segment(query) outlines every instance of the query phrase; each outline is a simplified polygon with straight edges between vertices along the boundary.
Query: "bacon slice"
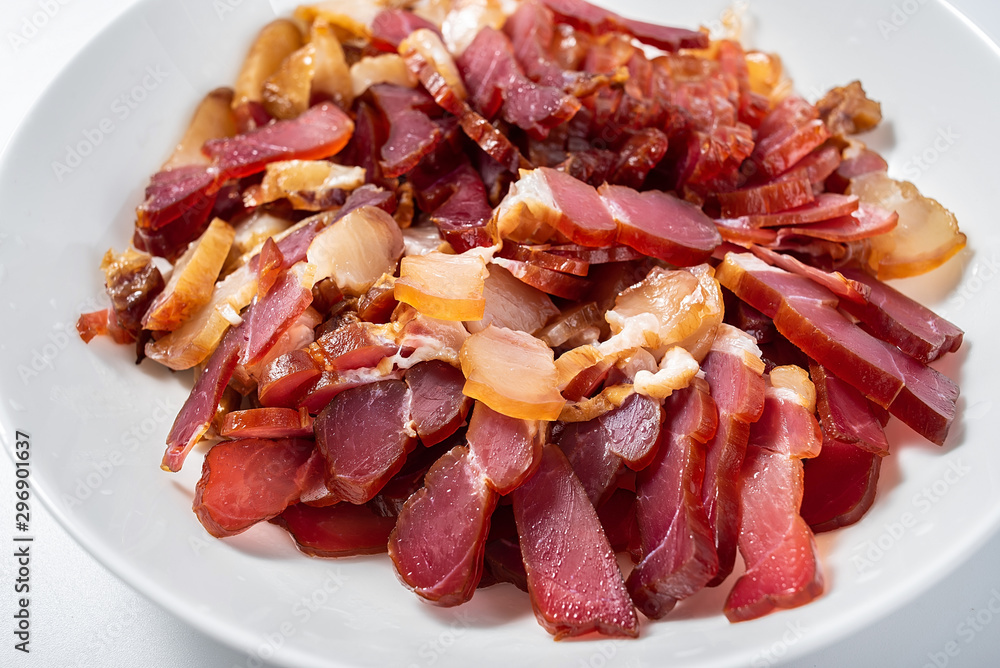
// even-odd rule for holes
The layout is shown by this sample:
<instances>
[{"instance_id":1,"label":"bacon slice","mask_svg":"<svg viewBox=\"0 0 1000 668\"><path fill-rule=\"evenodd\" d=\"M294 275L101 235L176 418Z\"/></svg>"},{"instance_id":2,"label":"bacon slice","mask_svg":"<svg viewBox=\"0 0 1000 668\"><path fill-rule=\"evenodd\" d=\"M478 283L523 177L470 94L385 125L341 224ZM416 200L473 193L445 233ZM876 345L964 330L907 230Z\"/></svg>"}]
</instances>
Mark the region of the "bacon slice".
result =
<instances>
[{"instance_id":1,"label":"bacon slice","mask_svg":"<svg viewBox=\"0 0 1000 668\"><path fill-rule=\"evenodd\" d=\"M244 177L264 170L267 163L282 160L317 160L335 155L347 144L353 132L354 123L336 104L325 102L312 107L294 119L276 122L246 133L231 138L215 139L206 142L203 150L214 160L213 168L218 175L219 180Z\"/></svg>"},{"instance_id":2,"label":"bacon slice","mask_svg":"<svg viewBox=\"0 0 1000 668\"><path fill-rule=\"evenodd\" d=\"M637 607L650 619L660 619L672 610L678 601L693 595L717 575L718 563L713 534L702 504L701 493L705 470L705 443L715 434L718 424L718 413L706 382L695 378L690 387L674 393L666 400L666 418L661 433L659 448L652 464L637 475L637 519L640 531L643 558L627 579L628 590Z\"/></svg>"},{"instance_id":3,"label":"bacon slice","mask_svg":"<svg viewBox=\"0 0 1000 668\"><path fill-rule=\"evenodd\" d=\"M469 90L473 105L485 118L493 118L499 111L505 120L527 131L531 136L541 139L547 137L551 129L572 118L580 108L580 102L574 97L565 94L561 89L537 84L526 77L514 55L513 45L505 34L490 27L485 27L479 31L475 38L458 59L457 63Z\"/></svg>"},{"instance_id":4,"label":"bacon slice","mask_svg":"<svg viewBox=\"0 0 1000 668\"><path fill-rule=\"evenodd\" d=\"M312 267L305 266L305 271L283 271L270 290L253 304L247 315L248 322L247 341L241 360L243 366L253 366L264 360L284 333L290 328L312 303Z\"/></svg>"},{"instance_id":5,"label":"bacon slice","mask_svg":"<svg viewBox=\"0 0 1000 668\"><path fill-rule=\"evenodd\" d=\"M286 438L309 438L313 436L313 419L306 413L286 408L261 407L252 409L232 411L226 415L219 433L223 438L239 439L248 438L279 439Z\"/></svg>"},{"instance_id":6,"label":"bacon slice","mask_svg":"<svg viewBox=\"0 0 1000 668\"><path fill-rule=\"evenodd\" d=\"M415 439L408 428L409 414L409 391L404 381L386 380L361 386L341 392L319 414L315 422L316 444L327 463L327 488L348 502L358 504L367 502L402 468L407 454L414 448Z\"/></svg>"},{"instance_id":7,"label":"bacon slice","mask_svg":"<svg viewBox=\"0 0 1000 668\"><path fill-rule=\"evenodd\" d=\"M203 165L189 165L159 172L153 175L145 192L145 201L136 208L136 227L134 237L136 248L173 261L182 253L189 243L201 235L208 224L217 196L215 186L218 177L210 168Z\"/></svg>"},{"instance_id":8,"label":"bacon slice","mask_svg":"<svg viewBox=\"0 0 1000 668\"><path fill-rule=\"evenodd\" d=\"M372 21L371 30L372 45L380 50L395 53L400 43L414 31L420 29L427 29L440 34L437 26L412 12L400 9L388 8L379 12Z\"/></svg>"},{"instance_id":9,"label":"bacon slice","mask_svg":"<svg viewBox=\"0 0 1000 668\"><path fill-rule=\"evenodd\" d=\"M811 182L805 179L788 179L759 186L718 194L721 215L725 218L733 218L746 215L762 215L784 211L809 204L815 199Z\"/></svg>"},{"instance_id":10,"label":"bacon slice","mask_svg":"<svg viewBox=\"0 0 1000 668\"><path fill-rule=\"evenodd\" d=\"M302 490L306 465L314 449L313 441L290 439L277 441L260 439L247 439L216 444L205 457L202 474L195 491L194 512L209 533L219 538L238 534L257 523L274 517L299 500Z\"/></svg>"},{"instance_id":11,"label":"bacon slice","mask_svg":"<svg viewBox=\"0 0 1000 668\"><path fill-rule=\"evenodd\" d=\"M389 84L376 84L369 89L369 93L385 118L389 129L388 136L381 148L382 168L385 178L395 178L407 173L417 165L422 158L432 152L443 139L441 129L431 119L432 114L439 115L440 110L432 98L422 91Z\"/></svg>"},{"instance_id":12,"label":"bacon slice","mask_svg":"<svg viewBox=\"0 0 1000 668\"><path fill-rule=\"evenodd\" d=\"M788 170L822 144L830 137L830 132L819 116L818 110L812 105L800 98L791 96L776 106L763 120L758 130L757 143L750 158L752 164L766 176L774 177Z\"/></svg>"},{"instance_id":13,"label":"bacon slice","mask_svg":"<svg viewBox=\"0 0 1000 668\"><path fill-rule=\"evenodd\" d=\"M422 598L441 606L454 606L471 599L482 575L484 549L490 525L490 518L499 497L487 484L485 477L474 464L467 448L459 447L448 452L431 467L424 479L424 487L405 503L389 540L389 554L402 581Z\"/></svg>"},{"instance_id":14,"label":"bacon slice","mask_svg":"<svg viewBox=\"0 0 1000 668\"><path fill-rule=\"evenodd\" d=\"M166 439L167 447L161 466L165 471L178 472L190 450L206 432L214 417L221 398L232 377L240 357L246 345L247 327L245 323L230 329L212 354L176 418Z\"/></svg>"},{"instance_id":15,"label":"bacon slice","mask_svg":"<svg viewBox=\"0 0 1000 668\"><path fill-rule=\"evenodd\" d=\"M389 536L395 525L395 518L380 516L368 506L342 503L324 507L315 507L299 503L289 507L270 521L288 531L300 551L310 556L331 558L382 553L386 551Z\"/></svg>"},{"instance_id":16,"label":"bacon slice","mask_svg":"<svg viewBox=\"0 0 1000 668\"><path fill-rule=\"evenodd\" d=\"M802 517L815 533L828 531L855 523L865 514L874 502L882 457L855 444L824 438L822 449L818 457L804 461L804 490L801 508Z\"/></svg>"},{"instance_id":17,"label":"bacon slice","mask_svg":"<svg viewBox=\"0 0 1000 668\"><path fill-rule=\"evenodd\" d=\"M576 28L597 35L621 31L629 34L642 42L666 51L676 51L683 48L699 49L708 47L708 38L705 33L648 23L626 18L582 0L543 0L544 4L565 21Z\"/></svg>"},{"instance_id":18,"label":"bacon slice","mask_svg":"<svg viewBox=\"0 0 1000 668\"><path fill-rule=\"evenodd\" d=\"M871 290L867 285L847 278L841 273L837 271L828 272L802 262L793 256L776 252L761 246L752 246L751 251L758 257L771 265L805 277L828 289L838 297L854 304L866 304Z\"/></svg>"},{"instance_id":19,"label":"bacon slice","mask_svg":"<svg viewBox=\"0 0 1000 668\"><path fill-rule=\"evenodd\" d=\"M722 583L733 570L738 542L740 514L740 471L745 454L751 425L759 419L764 409L765 382L763 378L764 365L760 350L751 336L734 327L724 324L720 328L712 347L701 366L719 413L718 429L707 445L702 501L709 524L713 532L719 565L718 574L709 582L709 586L716 586Z\"/></svg>"},{"instance_id":20,"label":"bacon slice","mask_svg":"<svg viewBox=\"0 0 1000 668\"><path fill-rule=\"evenodd\" d=\"M571 466L556 446L546 445L538 472L513 493L514 511L533 609L540 624L558 639L594 631L611 636L636 637L638 633L638 620L613 553L597 516Z\"/></svg>"},{"instance_id":21,"label":"bacon slice","mask_svg":"<svg viewBox=\"0 0 1000 668\"><path fill-rule=\"evenodd\" d=\"M404 379L411 392L410 415L418 436L423 444L428 447L437 444L454 434L463 423L472 403L471 399L462 394L465 379L461 371L443 361L433 360L415 365L406 371Z\"/></svg>"},{"instance_id":22,"label":"bacon slice","mask_svg":"<svg viewBox=\"0 0 1000 668\"><path fill-rule=\"evenodd\" d=\"M942 444L954 419L959 389L950 379L868 334L851 322L837 310L837 299L832 293L809 280L767 265L752 255L729 253L719 269L717 279L742 299L773 319L777 330L802 351L897 417L933 443Z\"/></svg>"},{"instance_id":23,"label":"bacon slice","mask_svg":"<svg viewBox=\"0 0 1000 668\"><path fill-rule=\"evenodd\" d=\"M866 285L871 292L865 304L842 304L843 309L860 320L864 329L884 341L891 343L907 354L924 363L929 363L948 353L957 351L961 346L964 334L962 330L926 307L872 276L856 269L846 269L842 272L850 279Z\"/></svg>"},{"instance_id":24,"label":"bacon slice","mask_svg":"<svg viewBox=\"0 0 1000 668\"><path fill-rule=\"evenodd\" d=\"M796 225L779 229L777 239L780 244L785 237L797 235L836 242L845 242L861 240L890 232L895 228L898 222L898 213L863 202L859 202L857 210L846 216L840 216L823 221L800 226Z\"/></svg>"},{"instance_id":25,"label":"bacon slice","mask_svg":"<svg viewBox=\"0 0 1000 668\"><path fill-rule=\"evenodd\" d=\"M824 584L813 534L799 513L803 491L803 469L801 460L751 445L747 450L742 472L743 487L740 550L748 566L747 572L736 582L727 599L724 610L728 620L735 622L758 618L780 608L793 608L810 602L822 593Z\"/></svg>"},{"instance_id":26,"label":"bacon slice","mask_svg":"<svg viewBox=\"0 0 1000 668\"><path fill-rule=\"evenodd\" d=\"M889 454L889 446L883 428L883 424L870 403L862 394L818 364L812 363L810 367L810 375L816 388L817 402L817 412L826 440L855 445L863 450L882 457Z\"/></svg>"},{"instance_id":27,"label":"bacon slice","mask_svg":"<svg viewBox=\"0 0 1000 668\"><path fill-rule=\"evenodd\" d=\"M778 608L791 608L806 604L823 592L823 578L812 532L800 514L803 492L803 457L811 457L821 453L822 435L813 413L815 400L811 383L803 370L793 367L777 367L771 374L766 391L764 413L760 420L752 425L750 439L742 471L742 516L739 547L747 566L747 572L737 580L727 599L724 610L730 621L743 621L760 617Z\"/></svg>"},{"instance_id":28,"label":"bacon slice","mask_svg":"<svg viewBox=\"0 0 1000 668\"><path fill-rule=\"evenodd\" d=\"M589 247L609 246L615 241L617 226L605 203L594 188L565 173L546 167L521 174L520 180L512 186L497 212L497 228L501 237L520 242L545 242L553 229L574 243Z\"/></svg>"},{"instance_id":29,"label":"bacon slice","mask_svg":"<svg viewBox=\"0 0 1000 668\"><path fill-rule=\"evenodd\" d=\"M518 487L534 473L541 459L543 430L538 422L509 417L495 411L482 402L476 402L466 436L473 462L483 474L487 484L499 494L506 495Z\"/></svg>"},{"instance_id":30,"label":"bacon slice","mask_svg":"<svg viewBox=\"0 0 1000 668\"><path fill-rule=\"evenodd\" d=\"M598 189L602 199L618 226L616 241L649 256L659 258L677 266L692 266L706 261L714 250L721 242L721 237L712 220L697 207L666 193L655 191L640 192L623 186L605 185Z\"/></svg>"},{"instance_id":31,"label":"bacon slice","mask_svg":"<svg viewBox=\"0 0 1000 668\"><path fill-rule=\"evenodd\" d=\"M267 364L262 371L258 380L258 399L262 406L290 408L297 405L303 390L316 381L322 372L316 365L312 357L304 350L296 350L279 356Z\"/></svg>"}]
</instances>

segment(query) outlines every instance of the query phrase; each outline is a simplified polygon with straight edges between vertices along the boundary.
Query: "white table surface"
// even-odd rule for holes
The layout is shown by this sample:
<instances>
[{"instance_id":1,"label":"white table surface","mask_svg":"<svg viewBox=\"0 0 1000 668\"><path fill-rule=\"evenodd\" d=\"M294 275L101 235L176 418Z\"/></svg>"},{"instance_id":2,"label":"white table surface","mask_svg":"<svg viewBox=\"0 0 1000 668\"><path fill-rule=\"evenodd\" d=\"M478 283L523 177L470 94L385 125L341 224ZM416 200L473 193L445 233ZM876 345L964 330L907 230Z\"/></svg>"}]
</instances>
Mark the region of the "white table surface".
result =
<instances>
[{"instance_id":1,"label":"white table surface","mask_svg":"<svg viewBox=\"0 0 1000 668\"><path fill-rule=\"evenodd\" d=\"M91 558L37 502L32 509L33 555L31 575L31 653L26 655L14 649L11 621L16 602L13 586L15 564L11 554L0 555L0 666L29 666L41 668L111 668L141 666L148 668L183 666L227 667L248 665L248 657L220 644L145 599ZM1000 602L1000 539L998 535L952 574L908 606L861 633L793 664L797 666L824 666L867 665L964 668L1000 665L1000 616L988 610ZM22 118L53 77L99 30L137 0L2 0L0 7L0 147L4 147ZM1000 4L992 0L954 0L952 4L1000 44ZM6 455L0 455L0 527L12 526L14 513L9 501L14 483L13 465ZM886 4L887 16L895 7L929 0L875 0ZM769 666L767 657L754 664Z\"/></svg>"}]
</instances>

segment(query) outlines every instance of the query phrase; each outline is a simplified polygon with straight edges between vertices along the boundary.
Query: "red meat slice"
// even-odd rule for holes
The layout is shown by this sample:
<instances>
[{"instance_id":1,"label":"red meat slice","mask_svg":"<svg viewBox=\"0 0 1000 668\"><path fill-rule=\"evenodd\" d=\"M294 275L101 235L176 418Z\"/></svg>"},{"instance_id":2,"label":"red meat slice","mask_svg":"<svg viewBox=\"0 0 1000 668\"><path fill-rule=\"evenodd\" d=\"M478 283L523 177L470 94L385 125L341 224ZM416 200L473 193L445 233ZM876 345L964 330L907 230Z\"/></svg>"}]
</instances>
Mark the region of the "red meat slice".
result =
<instances>
[{"instance_id":1,"label":"red meat slice","mask_svg":"<svg viewBox=\"0 0 1000 668\"><path fill-rule=\"evenodd\" d=\"M176 418L166 439L167 447L161 465L164 470L178 472L191 449L206 432L214 417L223 393L232 377L246 343L246 321L239 326L229 330L211 356Z\"/></svg>"},{"instance_id":2,"label":"red meat slice","mask_svg":"<svg viewBox=\"0 0 1000 668\"><path fill-rule=\"evenodd\" d=\"M542 444L542 433L537 422L509 417L493 410L481 402L476 402L466 435L473 462L483 474L488 484L501 495L506 495L521 485L536 469L541 458Z\"/></svg>"},{"instance_id":3,"label":"red meat slice","mask_svg":"<svg viewBox=\"0 0 1000 668\"><path fill-rule=\"evenodd\" d=\"M284 438L309 438L313 436L313 418L306 413L287 408L262 407L226 413L220 433L221 437L234 439L251 438L279 439Z\"/></svg>"},{"instance_id":4,"label":"red meat slice","mask_svg":"<svg viewBox=\"0 0 1000 668\"><path fill-rule=\"evenodd\" d=\"M404 378L411 392L410 414L417 434L423 444L429 446L439 443L453 434L463 423L472 403L470 399L463 394L465 379L461 371L444 362L435 360L418 364L406 371Z\"/></svg>"},{"instance_id":5,"label":"red meat slice","mask_svg":"<svg viewBox=\"0 0 1000 668\"><path fill-rule=\"evenodd\" d=\"M582 0L543 0L544 4L570 25L595 35L600 35L618 31L628 33L640 41L666 51L676 51L683 48L707 48L709 39L705 33L648 23L626 18Z\"/></svg>"},{"instance_id":6,"label":"red meat slice","mask_svg":"<svg viewBox=\"0 0 1000 668\"><path fill-rule=\"evenodd\" d=\"M354 125L350 118L334 103L324 102L310 108L295 119L276 122L252 131L229 138L208 140L203 148L204 152L214 160L213 169L217 170L220 181L247 176L263 170L269 162L294 159L315 160L326 158L336 154L347 144L353 132Z\"/></svg>"},{"instance_id":7,"label":"red meat slice","mask_svg":"<svg viewBox=\"0 0 1000 668\"><path fill-rule=\"evenodd\" d=\"M474 464L467 448L459 447L448 452L431 467L424 478L424 487L406 502L389 539L389 552L401 580L423 598L440 606L453 606L463 603L471 598L481 578L485 545L490 526L490 519L499 497L487 484L485 477Z\"/></svg>"},{"instance_id":8,"label":"red meat slice","mask_svg":"<svg viewBox=\"0 0 1000 668\"><path fill-rule=\"evenodd\" d=\"M705 587L718 573L718 561L713 534L702 503L701 492L705 471L705 444L717 431L718 413L705 380L695 379L691 386L670 396L665 403L666 418L661 433L659 448L652 464L637 474L637 503L636 512L641 538L643 557L628 578L628 590L637 607L650 619L660 619L672 610L678 601L688 597Z\"/></svg>"},{"instance_id":9,"label":"red meat slice","mask_svg":"<svg viewBox=\"0 0 1000 668\"><path fill-rule=\"evenodd\" d=\"M538 472L513 493L513 506L533 609L540 624L558 639L594 631L611 636L637 637L638 620L613 553L594 509L569 463L556 446L546 445Z\"/></svg>"},{"instance_id":10,"label":"red meat slice","mask_svg":"<svg viewBox=\"0 0 1000 668\"><path fill-rule=\"evenodd\" d=\"M734 567L739 533L740 507L740 471L745 454L751 425L759 419L764 409L765 382L762 375L764 365L748 336L727 325L723 325L710 351L701 365L719 413L719 424L715 435L707 444L704 482L702 488L702 500L709 524L714 534L720 570L708 586L716 586L726 579Z\"/></svg>"},{"instance_id":11,"label":"red meat slice","mask_svg":"<svg viewBox=\"0 0 1000 668\"><path fill-rule=\"evenodd\" d=\"M374 47L380 50L395 53L400 43L413 32L419 29L428 29L440 35L438 27L426 20L409 11L398 9L384 9L377 14L373 20L371 27L372 35L371 40Z\"/></svg>"},{"instance_id":12,"label":"red meat slice","mask_svg":"<svg viewBox=\"0 0 1000 668\"><path fill-rule=\"evenodd\" d=\"M855 269L845 269L842 273L850 279L866 285L870 290L869 300L863 305L843 304L842 308L862 322L862 327L875 336L894 345L904 352L922 362L928 363L937 359L946 353L957 351L961 346L964 334L962 330L926 307L866 273Z\"/></svg>"},{"instance_id":13,"label":"red meat slice","mask_svg":"<svg viewBox=\"0 0 1000 668\"><path fill-rule=\"evenodd\" d=\"M815 386L817 397L817 412L826 440L855 445L863 450L879 456L889 455L889 449L882 422L876 414L871 404L862 394L818 364L812 363L810 367L810 375Z\"/></svg>"},{"instance_id":14,"label":"red meat slice","mask_svg":"<svg viewBox=\"0 0 1000 668\"><path fill-rule=\"evenodd\" d=\"M389 84L377 84L369 88L369 93L383 115L388 125L388 136L381 148L382 171L386 178L396 178L412 170L422 158L432 152L444 136L441 130L431 119L431 114L440 115L440 109L431 97L422 91Z\"/></svg>"},{"instance_id":15,"label":"red meat slice","mask_svg":"<svg viewBox=\"0 0 1000 668\"><path fill-rule=\"evenodd\" d=\"M265 366L258 381L258 399L263 406L292 408L296 406L305 390L319 378L322 373L306 350L294 350L279 356Z\"/></svg>"},{"instance_id":16,"label":"red meat slice","mask_svg":"<svg viewBox=\"0 0 1000 668\"><path fill-rule=\"evenodd\" d=\"M281 440L246 439L219 443L212 448L205 457L202 474L195 491L194 512L210 534L217 537L235 536L256 523L275 517L300 498L306 476L307 463L314 450L313 441L293 439Z\"/></svg>"},{"instance_id":17,"label":"red meat slice","mask_svg":"<svg viewBox=\"0 0 1000 668\"><path fill-rule=\"evenodd\" d=\"M874 501L882 457L877 454L865 450L853 443L847 443L825 438L819 457L804 461L804 491L801 509L802 517L816 533L827 531L855 523L866 513Z\"/></svg>"},{"instance_id":18,"label":"red meat slice","mask_svg":"<svg viewBox=\"0 0 1000 668\"><path fill-rule=\"evenodd\" d=\"M397 380L387 380L364 385L341 392L319 414L315 422L316 444L327 463L327 486L331 492L352 503L359 504L369 501L404 464L406 456L413 448L416 442L408 428L410 393L405 383Z\"/></svg>"},{"instance_id":19,"label":"red meat slice","mask_svg":"<svg viewBox=\"0 0 1000 668\"><path fill-rule=\"evenodd\" d=\"M691 266L706 261L714 250L721 242L721 237L712 220L697 207L668 194L657 191L639 192L623 186L604 185L599 190L601 197L618 226L616 241L649 256L659 258L677 266Z\"/></svg>"},{"instance_id":20,"label":"red meat slice","mask_svg":"<svg viewBox=\"0 0 1000 668\"><path fill-rule=\"evenodd\" d=\"M245 316L248 321L247 340L240 362L245 366L253 366L264 360L283 334L287 331L310 305L313 298L311 288L304 286L298 274L284 270L266 295L256 301Z\"/></svg>"},{"instance_id":21,"label":"red meat slice","mask_svg":"<svg viewBox=\"0 0 1000 668\"><path fill-rule=\"evenodd\" d=\"M340 557L381 553L386 551L389 536L395 525L395 518L381 517L367 506L342 503L325 507L314 507L299 503L291 506L271 521L287 530L294 540L299 550L308 555L318 557Z\"/></svg>"}]
</instances>

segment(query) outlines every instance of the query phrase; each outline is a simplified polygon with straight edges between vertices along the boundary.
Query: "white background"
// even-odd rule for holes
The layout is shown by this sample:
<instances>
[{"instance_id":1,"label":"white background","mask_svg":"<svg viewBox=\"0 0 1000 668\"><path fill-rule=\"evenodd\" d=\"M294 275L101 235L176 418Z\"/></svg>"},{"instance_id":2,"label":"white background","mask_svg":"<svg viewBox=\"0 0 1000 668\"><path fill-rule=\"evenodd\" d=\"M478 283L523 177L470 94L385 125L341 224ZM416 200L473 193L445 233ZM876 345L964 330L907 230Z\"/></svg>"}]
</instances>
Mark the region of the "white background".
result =
<instances>
[{"instance_id":1,"label":"white background","mask_svg":"<svg viewBox=\"0 0 1000 668\"><path fill-rule=\"evenodd\" d=\"M85 553L36 501L32 506L31 623L30 655L13 650L14 560L5 550L0 556L0 666L34 666L44 668L207 666L223 667L247 665L248 657L222 646L138 595ZM988 612L987 605L1000 606L1000 535L984 546L954 573L907 607L863 632L794 664L800 666L888 665L893 666L979 667L1000 665L1000 616ZM2 0L0 7L0 147L4 147L18 125L53 77L97 32L136 0ZM989 0L957 0L952 3L996 41L1000 41L1000 4ZM0 539L5 545L13 523L13 466L6 456L0 455ZM975 627L964 621L977 614L988 623ZM894 2L879 0L891 12ZM0 336L8 324L0 322ZM14 428L27 428L31 425L10 425Z\"/></svg>"}]
</instances>

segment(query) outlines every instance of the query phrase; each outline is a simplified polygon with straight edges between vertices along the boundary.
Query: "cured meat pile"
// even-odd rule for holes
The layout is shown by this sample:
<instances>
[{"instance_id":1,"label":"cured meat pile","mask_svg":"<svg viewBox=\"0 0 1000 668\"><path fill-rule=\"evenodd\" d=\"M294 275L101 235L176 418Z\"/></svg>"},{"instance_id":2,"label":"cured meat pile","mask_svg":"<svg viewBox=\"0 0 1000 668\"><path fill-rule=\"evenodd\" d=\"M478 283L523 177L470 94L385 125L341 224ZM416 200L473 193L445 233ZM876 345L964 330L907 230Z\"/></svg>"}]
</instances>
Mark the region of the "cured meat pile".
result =
<instances>
[{"instance_id":1,"label":"cured meat pile","mask_svg":"<svg viewBox=\"0 0 1000 668\"><path fill-rule=\"evenodd\" d=\"M265 520L283 526L305 554L326 557L388 552L405 587L438 606L461 605L481 587L508 582L527 591L540 624L557 638L588 633L634 637L640 632L637 612L656 620L705 587L726 586L725 615L736 622L806 603L823 593L824 577L813 534L857 522L874 501L881 459L892 450L882 427L894 416L927 440L942 445L955 417L958 386L928 364L961 347L962 331L881 281L931 271L966 243L947 209L887 174L887 163L853 136L878 124L881 110L854 81L812 104L794 94L777 58L701 32L639 22L577 0L421 0L384 7L357 1L314 4L265 27L251 48L235 86L206 96L176 150L149 182L129 250L103 259L110 308L80 317L81 336L108 335L172 370L195 369L195 386L169 432L162 468L176 472L197 443L207 447L193 510L211 535L229 537ZM634 564L623 572L617 554Z\"/></svg>"}]
</instances>

